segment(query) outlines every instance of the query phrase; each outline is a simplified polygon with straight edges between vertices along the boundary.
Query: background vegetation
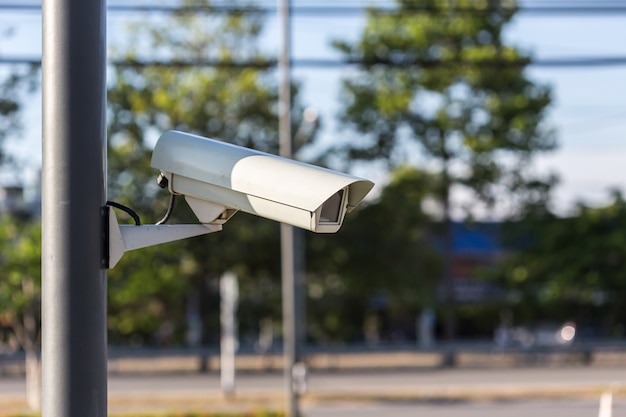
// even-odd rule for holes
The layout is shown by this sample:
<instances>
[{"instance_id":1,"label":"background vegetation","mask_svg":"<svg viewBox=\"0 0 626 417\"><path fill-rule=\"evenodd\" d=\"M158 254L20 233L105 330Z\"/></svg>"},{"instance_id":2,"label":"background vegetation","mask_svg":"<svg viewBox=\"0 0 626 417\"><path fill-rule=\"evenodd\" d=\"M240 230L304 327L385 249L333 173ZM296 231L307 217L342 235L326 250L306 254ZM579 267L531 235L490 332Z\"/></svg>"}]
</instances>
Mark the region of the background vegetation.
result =
<instances>
[{"instance_id":1,"label":"background vegetation","mask_svg":"<svg viewBox=\"0 0 626 417\"><path fill-rule=\"evenodd\" d=\"M311 157L333 167L347 169L383 162L389 176L383 190L349 217L337 236L306 234L307 335L309 343L336 344L365 341L373 327L380 340L414 340L416 317L427 308L436 312L438 336L490 337L505 311L515 325L534 325L543 320L576 320L595 336L622 337L624 324L624 201L619 194L608 208L581 207L568 218L553 214L549 197L556 178L539 176L531 169L534 156L556 148L555 134L545 124L551 102L551 89L529 78L525 69L532 57L504 43L501 33L518 9L511 3L496 9L471 0L453 2L473 11L461 14L447 1L424 1L425 10L414 12L412 1L398 1L394 11L368 10L366 25L357 42L335 41L336 48L360 66L343 81L339 118L349 138ZM152 146L160 132L175 128L270 152L277 151L277 87L272 67L258 45L265 14L253 12L224 14L184 13L134 23L130 42L115 46L108 96L110 198L134 208L148 224L164 214L168 198L155 184L156 173L149 165ZM239 322L242 345L253 346L262 328L280 329L280 273L278 224L238 213L221 233L130 253L109 274L109 340L113 345L215 345L219 338L219 277L229 270L238 275L240 287ZM3 340L29 350L39 342L36 331L25 339L25 329L37 329L39 291L38 224L36 219L4 219L0 223L1 262L0 287L0 320ZM455 300L451 268L454 258L452 225L476 222L477 209L498 214L503 232L501 260L495 267L475 271L475 278L499 287L501 296L470 304ZM30 68L18 68L0 83L0 139L19 133L20 98L33 82ZM294 82L294 133L302 126L304 107ZM194 221L183 203L176 209L174 221ZM145 57L158 57L169 65L143 65ZM184 0L183 4L211 8L207 0ZM459 201L455 196L464 190L471 197ZM316 145L315 128L306 146Z\"/></svg>"}]
</instances>

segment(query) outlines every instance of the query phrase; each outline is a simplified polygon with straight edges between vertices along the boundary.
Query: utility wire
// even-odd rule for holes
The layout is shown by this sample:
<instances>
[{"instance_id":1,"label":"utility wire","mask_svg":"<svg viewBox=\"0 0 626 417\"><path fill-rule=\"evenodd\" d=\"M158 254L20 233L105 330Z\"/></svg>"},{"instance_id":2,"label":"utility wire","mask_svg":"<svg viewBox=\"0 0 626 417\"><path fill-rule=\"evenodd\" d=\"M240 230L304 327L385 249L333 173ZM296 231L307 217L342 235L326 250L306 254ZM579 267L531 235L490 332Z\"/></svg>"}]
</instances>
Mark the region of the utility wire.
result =
<instances>
[{"instance_id":1,"label":"utility wire","mask_svg":"<svg viewBox=\"0 0 626 417\"><path fill-rule=\"evenodd\" d=\"M481 14L496 11L507 13L515 11L523 14L539 16L556 16L573 15L582 16L626 14L626 5L618 3L608 5L592 3L577 5L568 2L568 5L555 6L544 4L540 6L519 6L515 9L506 7L500 8L489 7L482 9L467 7L456 7L452 9L444 9L418 5L402 8L402 13L435 13L443 10L461 13ZM223 5L201 6L156 5L111 4L106 7L109 12L116 13L155 13L178 14L204 13L227 14L246 14L253 13L276 14L278 9L274 6L250 7L242 7ZM363 15L366 10L377 11L382 14L396 12L399 8L392 6L376 6L372 8L368 6L316 5L318 6L294 6L291 11L292 15L299 16L342 17ZM0 3L0 10L25 11L40 12L41 4Z\"/></svg>"},{"instance_id":2,"label":"utility wire","mask_svg":"<svg viewBox=\"0 0 626 417\"><path fill-rule=\"evenodd\" d=\"M503 60L425 60L397 61L375 60L365 61L357 59L340 60L342 59L308 58L292 59L292 66L302 68L340 68L358 66L385 66L393 68L422 67L442 67L448 65L464 65L489 68L523 67L528 66L550 68L572 68L621 66L626 65L626 56L613 56L611 57L573 57L533 59ZM277 66L277 61L272 59L266 60L242 61L237 62L216 60L178 60L126 59L124 60L110 60L109 64L120 67L141 68L154 67L177 68L205 67L239 69L243 68L272 69ZM41 57L22 57L0 56L0 65L41 65Z\"/></svg>"}]
</instances>

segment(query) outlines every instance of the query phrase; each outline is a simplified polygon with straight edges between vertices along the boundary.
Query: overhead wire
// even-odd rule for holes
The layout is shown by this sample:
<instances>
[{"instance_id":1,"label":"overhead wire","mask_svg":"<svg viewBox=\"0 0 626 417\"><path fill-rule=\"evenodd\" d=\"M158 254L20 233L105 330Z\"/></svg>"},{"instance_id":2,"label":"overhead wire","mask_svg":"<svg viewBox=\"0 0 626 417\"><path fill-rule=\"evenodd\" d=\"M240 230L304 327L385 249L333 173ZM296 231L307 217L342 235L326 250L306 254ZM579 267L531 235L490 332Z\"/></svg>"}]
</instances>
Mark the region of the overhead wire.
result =
<instances>
[{"instance_id":1,"label":"overhead wire","mask_svg":"<svg viewBox=\"0 0 626 417\"><path fill-rule=\"evenodd\" d=\"M525 2L517 11L539 15L576 14L588 16L592 13L606 13L615 14L626 13L626 5L621 1L563 1L546 0L539 2ZM277 8L269 2L262 2L261 7L235 7L229 2L214 2L210 7L200 6L193 6L141 4L125 2L108 3L107 9L112 12L135 12L186 13L202 11L208 13L273 13ZM530 60L465 62L469 64L487 66L531 66L551 68L595 67L619 66L626 65L626 56L582 56L576 57L541 58ZM169 60L137 59L110 61L112 65L132 67L188 67L255 68L264 69L276 67L275 60L233 62L214 60ZM335 68L359 65L414 66L442 66L450 63L459 64L455 61L447 62L429 60L398 62L379 60L366 62L356 59L299 58L291 60L294 67L307 68ZM309 16L338 17L349 15L362 15L365 9L363 0L342 0L333 2L331 6L317 2L315 6L292 6L292 14ZM40 65L42 59L35 57L27 57L0 55L0 65L26 64ZM0 2L0 10L33 11L40 11L42 5L35 3ZM412 10L416 12L433 12L432 8L425 7L416 2ZM461 12L479 12L474 8L457 8ZM395 10L387 5L381 8L382 12ZM386 0L387 4L396 4Z\"/></svg>"},{"instance_id":2,"label":"overhead wire","mask_svg":"<svg viewBox=\"0 0 626 417\"><path fill-rule=\"evenodd\" d=\"M622 2L611 3L575 2L563 3L544 2L529 6L518 6L514 8L508 8L486 7L482 9L471 7L454 7L454 11L460 13L484 13L499 10L509 10L537 16L574 15L584 16L626 14L626 5ZM237 13L241 14L254 13L274 14L278 11L276 5L250 6L238 6L227 3L191 6L179 5L131 4L126 2L108 4L107 11L114 13L154 13L179 14L203 12L208 13ZM310 16L333 17L339 18L349 16L358 16L364 14L365 10L378 11L383 14L399 10L393 5L371 6L367 4L344 4L345 0L341 2L336 2L331 5L292 5L291 14L295 16ZM0 3L0 10L27 11L37 12L41 10L41 4L33 3L11 3ZM428 13L441 10L440 8L417 4L402 8L402 12Z\"/></svg>"},{"instance_id":3,"label":"overhead wire","mask_svg":"<svg viewBox=\"0 0 626 417\"><path fill-rule=\"evenodd\" d=\"M423 67L442 67L448 65L470 65L487 68L492 67L502 68L530 66L548 68L581 68L619 66L626 65L626 56L605 57L570 57L529 59L507 60L478 60L474 61L462 60L414 60L405 62L384 60L337 59L323 58L300 58L292 59L292 66L302 68L336 68L360 66L384 66L394 68ZM206 67L239 69L243 68L270 69L275 68L277 64L275 59L243 61L229 61L205 59L201 60L183 60L125 59L115 60L108 61L113 66L134 68L163 67L175 68ZM41 57L0 56L0 65L41 65Z\"/></svg>"},{"instance_id":4,"label":"overhead wire","mask_svg":"<svg viewBox=\"0 0 626 417\"><path fill-rule=\"evenodd\" d=\"M516 12L521 15L540 17L560 17L573 16L584 18L595 16L610 16L626 14L626 2L622 1L551 0L521 2ZM199 12L234 13L258 13L271 14L276 12L275 0L259 1L257 8L233 8L230 2L214 2L214 7L210 9L192 8L182 8L178 6L156 5L151 1L146 4L131 4L127 1L114 2L110 0L107 8L109 12L118 14L125 13L155 13L166 14ZM292 8L292 15L306 17L339 18L364 15L366 8L364 4L380 8L385 13L393 10L391 5L396 3L388 1L336 0L316 0L307 2L297 2ZM136 68L153 66L164 67L202 67L235 68L251 67L261 69L273 69L276 65L276 60L236 62L229 62L214 60L189 61L146 60L112 60L109 64ZM583 56L579 57L546 57L518 63L532 67L551 68L606 68L626 65L626 56ZM296 68L325 68L334 69L364 65L362 61L322 58L297 58L292 60L292 65ZM41 65L41 57L29 57L0 55L0 65ZM12 2L0 2L0 10L20 12L30 12L39 13L42 5L34 3L28 4ZM412 10L418 13L433 11L416 5ZM393 65L385 62L372 63L368 65ZM465 13L474 12L469 9L459 9ZM411 65L419 65L414 61ZM499 65L503 63L493 63Z\"/></svg>"}]
</instances>

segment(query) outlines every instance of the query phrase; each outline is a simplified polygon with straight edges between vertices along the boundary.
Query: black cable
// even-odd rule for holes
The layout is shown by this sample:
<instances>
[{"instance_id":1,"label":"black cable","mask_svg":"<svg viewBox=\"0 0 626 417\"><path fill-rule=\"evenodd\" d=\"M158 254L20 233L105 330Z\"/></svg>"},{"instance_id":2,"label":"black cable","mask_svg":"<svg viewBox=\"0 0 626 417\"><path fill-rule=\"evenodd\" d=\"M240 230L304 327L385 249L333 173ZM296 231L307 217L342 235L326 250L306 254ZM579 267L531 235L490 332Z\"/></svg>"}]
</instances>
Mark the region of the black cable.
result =
<instances>
[{"instance_id":1,"label":"black cable","mask_svg":"<svg viewBox=\"0 0 626 417\"><path fill-rule=\"evenodd\" d=\"M168 208L163 218L156 223L156 225L161 225L166 223L169 219L170 218L175 206L175 203L176 195L172 193L170 195L170 199L169 203Z\"/></svg>"},{"instance_id":2,"label":"black cable","mask_svg":"<svg viewBox=\"0 0 626 417\"><path fill-rule=\"evenodd\" d=\"M141 225L140 219L136 212L130 208L126 206L116 202L111 201L107 201L106 204L108 206L114 207L119 209L125 212L131 216L134 220L137 226Z\"/></svg>"}]
</instances>

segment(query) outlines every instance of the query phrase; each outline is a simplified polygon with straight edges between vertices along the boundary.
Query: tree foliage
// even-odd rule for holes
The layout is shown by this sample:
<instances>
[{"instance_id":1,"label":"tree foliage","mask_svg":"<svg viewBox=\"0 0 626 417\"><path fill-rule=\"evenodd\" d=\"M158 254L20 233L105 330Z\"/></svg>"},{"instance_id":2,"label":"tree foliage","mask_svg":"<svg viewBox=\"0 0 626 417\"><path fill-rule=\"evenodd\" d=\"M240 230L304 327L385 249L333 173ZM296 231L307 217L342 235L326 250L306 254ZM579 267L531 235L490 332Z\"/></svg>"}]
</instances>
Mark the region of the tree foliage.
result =
<instances>
[{"instance_id":1,"label":"tree foliage","mask_svg":"<svg viewBox=\"0 0 626 417\"><path fill-rule=\"evenodd\" d=\"M26 357L26 395L28 405L34 410L39 410L41 397L39 366L39 352L41 329L41 223L30 219L5 215L0 218L0 245L2 252L0 259L0 330L9 330L0 335L8 341L13 342L13 347L23 349Z\"/></svg>"},{"instance_id":2,"label":"tree foliage","mask_svg":"<svg viewBox=\"0 0 626 417\"><path fill-rule=\"evenodd\" d=\"M2 246L0 288L0 323L10 328L22 348L34 352L38 350L39 335L41 272L41 223L30 220L25 220L4 215L0 220L0 248Z\"/></svg>"},{"instance_id":3,"label":"tree foliage","mask_svg":"<svg viewBox=\"0 0 626 417\"><path fill-rule=\"evenodd\" d=\"M438 181L430 175L407 166L394 170L392 179L375 202L370 202L347 217L341 231L335 236L309 235L310 271L317 271L308 275L308 284L314 300L310 308L319 319L313 322L313 332L324 335L323 339L361 338L367 319L384 311L392 314L386 319L398 322L408 318L410 332L414 330L414 319L421 308L435 306L436 286L441 268L441 257L430 242L432 218L422 209L425 201L432 196L432 183Z\"/></svg>"},{"instance_id":4,"label":"tree foliage","mask_svg":"<svg viewBox=\"0 0 626 417\"><path fill-rule=\"evenodd\" d=\"M120 65L115 67L109 92L109 187L111 198L135 208L149 224L160 218L168 205L168 194L158 189L155 182L158 172L150 167L150 157L155 137L170 129L177 129L273 153L278 150L278 89L272 73L265 69L241 66L237 63L264 60L258 40L263 24L263 12L229 13L211 13L210 2L203 0L184 0L182 5L208 8L209 13L184 13L134 24L129 49L117 53L128 61L141 62L143 58L160 59L172 65ZM241 297L250 299L240 303L240 313L258 320L265 316L279 315L269 293L281 287L275 283L280 277L278 225L243 213L237 214L221 232L127 255L110 274L111 311L110 326L124 336L139 330L145 337L169 316L176 325L178 337L184 332L180 324L184 321L186 298L190 293L200 294L202 312L214 337L219 334L217 326L216 279L229 269L239 275ZM197 222L183 200L179 199L171 222ZM294 88L294 128L300 121L296 87ZM212 60L220 65L208 66L187 64ZM269 298L263 307L258 297L263 294ZM142 304L147 307L138 315L134 309ZM242 322L243 332L247 323Z\"/></svg>"},{"instance_id":5,"label":"tree foliage","mask_svg":"<svg viewBox=\"0 0 626 417\"><path fill-rule=\"evenodd\" d=\"M416 161L416 154L421 152L423 162L442 174L443 181L439 199L445 205L452 187L464 188L489 206L515 196L541 204L550 181L530 176L530 158L537 153L554 149L556 141L544 121L551 98L550 89L530 80L524 71L531 58L518 49L503 42L502 33L517 10L511 3L475 1L399 0L393 11L368 10L365 27L357 43L335 42L336 47L348 57L362 63L358 74L343 81L341 122L359 132L360 138L348 143L345 150L352 158L368 160L385 159L391 166Z\"/></svg>"},{"instance_id":6,"label":"tree foliage","mask_svg":"<svg viewBox=\"0 0 626 417\"><path fill-rule=\"evenodd\" d=\"M420 163L439 176L435 197L439 205L442 223L444 266L441 277L446 306L446 337L455 337L454 298L454 282L451 273L452 255L452 214L468 217L478 207L519 215L529 211L546 210L548 192L555 179L539 177L532 172L532 156L555 148L553 133L545 127L544 119L551 100L550 89L530 80L524 71L531 58L521 51L503 42L502 32L517 10L512 2L464 0L398 0L394 10L369 9L365 26L359 40L354 43L336 42L335 46L351 60L360 63L358 73L344 79L341 96L344 106L339 117L342 123L360 135L339 148L349 156L346 160L384 161L391 166ZM459 195L468 196L460 203Z\"/></svg>"},{"instance_id":7,"label":"tree foliage","mask_svg":"<svg viewBox=\"0 0 626 417\"><path fill-rule=\"evenodd\" d=\"M16 211L11 215L7 213L0 217L0 247L2 248L0 282L0 328L3 332L0 336L14 342L13 348L22 348L26 355L26 380L27 402L32 409L37 410L40 406L39 361L40 326L41 250L41 227L39 222L23 217L23 213ZM6 140L18 138L22 130L22 119L25 99L28 93L33 92L38 85L38 66L16 65L0 70L0 166L5 169L9 167L18 173L20 161L7 151Z\"/></svg>"},{"instance_id":8,"label":"tree foliage","mask_svg":"<svg viewBox=\"0 0 626 417\"><path fill-rule=\"evenodd\" d=\"M14 66L5 73L4 71L0 72L0 163L5 165L9 162L15 162L10 154L8 155L4 146L2 146L7 138L15 137L21 132L22 126L22 122L20 118L22 116L23 100L27 93L34 91L38 85L37 78L38 68L35 66L30 67L26 66Z\"/></svg>"},{"instance_id":9,"label":"tree foliage","mask_svg":"<svg viewBox=\"0 0 626 417\"><path fill-rule=\"evenodd\" d=\"M113 82L107 96L110 104L109 125L111 147L109 151L110 187L112 194L123 196L143 196L143 201L132 201L135 207L153 207L155 188L146 189L145 175L155 175L148 165L152 144L156 136L172 128L229 141L236 144L270 152L277 150L276 111L277 90L268 73L254 68L228 67L228 62L260 59L257 38L262 26L261 13L215 15L199 13L175 15L165 20L138 23L133 26L129 49L118 53L128 61L159 57L166 61L191 63L191 65L118 66L114 67ZM203 60L214 60L226 64L218 67L192 66ZM185 0L183 5L209 7L210 3L203 0Z\"/></svg>"},{"instance_id":10,"label":"tree foliage","mask_svg":"<svg viewBox=\"0 0 626 417\"><path fill-rule=\"evenodd\" d=\"M626 236L624 232L626 225L626 203L620 193L615 193L613 202L605 207L596 208L580 205L576 214L568 217L544 216L513 225L512 244L514 251L493 276L507 291L510 306L514 309L516 319L523 324L540 320L574 320L582 325L593 327L601 336L615 335L624 333L626 306L622 295L626 290Z\"/></svg>"}]
</instances>

